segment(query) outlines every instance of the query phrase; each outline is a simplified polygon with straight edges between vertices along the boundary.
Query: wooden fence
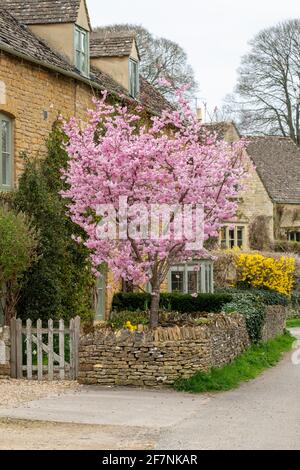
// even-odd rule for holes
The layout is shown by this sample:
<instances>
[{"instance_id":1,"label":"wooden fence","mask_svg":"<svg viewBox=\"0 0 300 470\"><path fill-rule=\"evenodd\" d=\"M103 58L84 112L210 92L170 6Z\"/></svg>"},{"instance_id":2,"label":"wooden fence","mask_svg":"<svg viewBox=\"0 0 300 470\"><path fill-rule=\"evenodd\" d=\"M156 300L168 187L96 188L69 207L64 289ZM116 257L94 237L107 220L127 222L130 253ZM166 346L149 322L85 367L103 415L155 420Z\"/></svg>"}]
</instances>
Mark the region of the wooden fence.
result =
<instances>
[{"instance_id":1,"label":"wooden fence","mask_svg":"<svg viewBox=\"0 0 300 470\"><path fill-rule=\"evenodd\" d=\"M76 380L78 375L78 356L80 329L80 317L76 317L75 319L71 319L68 329L65 326L64 320L59 320L58 325L55 329L53 320L48 320L48 328L43 328L41 320L38 320L34 328L29 318L24 327L21 319L11 319L11 378L26 378L30 380L36 379L40 381L45 379L50 380Z\"/></svg>"}]
</instances>

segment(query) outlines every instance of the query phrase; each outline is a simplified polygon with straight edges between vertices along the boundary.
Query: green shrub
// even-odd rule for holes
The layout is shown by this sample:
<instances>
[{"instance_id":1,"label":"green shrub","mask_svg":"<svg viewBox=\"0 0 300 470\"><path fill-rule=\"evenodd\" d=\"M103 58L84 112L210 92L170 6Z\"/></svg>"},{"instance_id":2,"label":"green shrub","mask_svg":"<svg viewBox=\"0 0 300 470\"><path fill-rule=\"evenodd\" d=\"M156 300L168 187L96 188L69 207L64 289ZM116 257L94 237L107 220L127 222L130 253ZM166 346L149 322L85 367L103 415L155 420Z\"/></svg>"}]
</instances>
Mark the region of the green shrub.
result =
<instances>
[{"instance_id":1,"label":"green shrub","mask_svg":"<svg viewBox=\"0 0 300 470\"><path fill-rule=\"evenodd\" d=\"M266 307L261 298L252 294L244 295L235 295L233 301L225 305L223 309L225 313L239 313L245 316L246 324L248 333L251 341L255 343L260 341L262 336L262 328L264 323L265 317L265 313Z\"/></svg>"},{"instance_id":2,"label":"green shrub","mask_svg":"<svg viewBox=\"0 0 300 470\"><path fill-rule=\"evenodd\" d=\"M160 308L171 311L176 311L182 313L205 312L211 313L214 312L221 312L224 305L232 300L232 296L228 293L210 294L199 294L197 298L190 295L186 295L174 293L162 293L160 300ZM145 293L116 293L113 299L113 310L120 311L135 311L137 310L144 311L149 308L151 300L151 294Z\"/></svg>"},{"instance_id":3,"label":"green shrub","mask_svg":"<svg viewBox=\"0 0 300 470\"><path fill-rule=\"evenodd\" d=\"M0 207L0 301L1 305L0 312L1 319L0 317L0 324L4 321L5 324L9 324L10 319L16 314L16 306L24 274L37 259L38 236L35 230L31 226L29 221L24 214L15 212L4 207Z\"/></svg>"},{"instance_id":4,"label":"green shrub","mask_svg":"<svg viewBox=\"0 0 300 470\"><path fill-rule=\"evenodd\" d=\"M257 289L241 289L235 288L233 289L225 289L219 290L219 293L231 293L233 300L229 303L225 305L223 309L225 313L230 313L237 312L245 315L247 328L249 336L252 342L256 342L260 341L262 333L262 327L264 323L266 306L271 305L276 305L289 306L290 299L286 296L273 291Z\"/></svg>"},{"instance_id":5,"label":"green shrub","mask_svg":"<svg viewBox=\"0 0 300 470\"><path fill-rule=\"evenodd\" d=\"M61 198L60 192L64 187L61 177L61 168L66 168L68 157L63 149L64 135L57 125L51 133L47 142L47 155L45 159L35 161L25 157L25 170L19 181L19 188L15 195L14 202L15 207L29 216L40 234L40 240L38 248L39 260L26 272L18 306L18 313L21 318L29 318L34 321L39 318L43 320L63 318L67 320L72 317L79 315L83 319L90 319L92 315L92 290L95 282L93 277L88 259L88 251L73 240L72 236L83 236L82 232L77 225L73 224L66 214L66 201Z\"/></svg>"},{"instance_id":6,"label":"green shrub","mask_svg":"<svg viewBox=\"0 0 300 470\"><path fill-rule=\"evenodd\" d=\"M124 311L132 311L130 312L139 311L147 311L150 306L151 299L151 295L147 293L116 293L113 298L112 309L119 312Z\"/></svg>"},{"instance_id":7,"label":"green shrub","mask_svg":"<svg viewBox=\"0 0 300 470\"><path fill-rule=\"evenodd\" d=\"M278 305L287 306L289 303L289 298L285 295L279 293L275 291L261 290L256 290L255 295L259 296L265 305Z\"/></svg>"}]
</instances>

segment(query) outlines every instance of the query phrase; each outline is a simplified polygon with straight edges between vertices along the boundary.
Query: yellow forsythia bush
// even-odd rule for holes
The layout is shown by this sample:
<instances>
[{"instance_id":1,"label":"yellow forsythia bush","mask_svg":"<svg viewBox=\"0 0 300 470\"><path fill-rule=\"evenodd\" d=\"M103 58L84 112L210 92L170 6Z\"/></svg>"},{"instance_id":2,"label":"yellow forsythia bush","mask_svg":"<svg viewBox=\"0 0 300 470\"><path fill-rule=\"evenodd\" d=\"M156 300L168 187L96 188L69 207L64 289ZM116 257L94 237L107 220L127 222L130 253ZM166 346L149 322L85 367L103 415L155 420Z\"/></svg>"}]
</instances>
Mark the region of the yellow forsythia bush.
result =
<instances>
[{"instance_id":1,"label":"yellow forsythia bush","mask_svg":"<svg viewBox=\"0 0 300 470\"><path fill-rule=\"evenodd\" d=\"M236 256L237 280L237 284L257 288L263 288L275 291L281 294L289 296L292 292L294 282L295 264L295 259L290 257L283 257L277 258L266 257L257 253L253 254L241 253Z\"/></svg>"}]
</instances>

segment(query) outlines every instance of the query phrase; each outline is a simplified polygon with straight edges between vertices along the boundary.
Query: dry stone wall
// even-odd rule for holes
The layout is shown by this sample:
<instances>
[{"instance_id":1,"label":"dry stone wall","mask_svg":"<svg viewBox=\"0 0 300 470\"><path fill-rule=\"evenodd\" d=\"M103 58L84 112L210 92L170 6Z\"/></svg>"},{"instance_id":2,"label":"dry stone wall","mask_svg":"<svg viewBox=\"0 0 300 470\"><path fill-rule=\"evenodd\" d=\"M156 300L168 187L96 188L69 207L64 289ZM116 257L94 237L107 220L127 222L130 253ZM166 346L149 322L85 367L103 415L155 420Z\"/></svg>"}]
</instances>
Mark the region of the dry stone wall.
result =
<instances>
[{"instance_id":1,"label":"dry stone wall","mask_svg":"<svg viewBox=\"0 0 300 470\"><path fill-rule=\"evenodd\" d=\"M170 385L179 377L191 377L197 370L208 371L212 367L219 367L231 361L245 350L250 344L244 317L238 315L212 314L205 320L205 324L192 327L188 326L184 327L160 328L153 331L130 332L125 330L115 332L108 329L99 329L81 338L80 345L80 363L79 382L86 384L141 386L157 387L163 385Z\"/></svg>"},{"instance_id":2,"label":"dry stone wall","mask_svg":"<svg viewBox=\"0 0 300 470\"><path fill-rule=\"evenodd\" d=\"M288 311L286 307L278 305L275 305L266 307L266 317L264 325L262 331L262 341L266 342L283 334L285 328L287 316Z\"/></svg>"}]
</instances>

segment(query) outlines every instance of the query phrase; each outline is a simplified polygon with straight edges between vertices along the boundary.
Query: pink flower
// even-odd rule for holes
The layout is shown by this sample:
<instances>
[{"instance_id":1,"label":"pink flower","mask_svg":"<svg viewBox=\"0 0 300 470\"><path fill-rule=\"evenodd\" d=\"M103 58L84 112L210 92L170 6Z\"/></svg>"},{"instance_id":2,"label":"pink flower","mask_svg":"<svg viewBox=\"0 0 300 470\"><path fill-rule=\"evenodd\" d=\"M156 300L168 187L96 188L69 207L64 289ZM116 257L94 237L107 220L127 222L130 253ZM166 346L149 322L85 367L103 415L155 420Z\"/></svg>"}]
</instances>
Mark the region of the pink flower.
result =
<instances>
[{"instance_id":1,"label":"pink flower","mask_svg":"<svg viewBox=\"0 0 300 470\"><path fill-rule=\"evenodd\" d=\"M168 236L162 239L146 236L128 237L127 221L133 228L135 220L151 212L153 205L202 205L204 210L204 239L216 234L224 221L232 219L237 211L237 201L244 173L242 159L243 141L231 145L218 141L216 136L205 131L183 97L184 88L178 91L179 109L172 111L166 110L159 116L153 117L148 128L143 124L138 113L130 111L124 106L107 104L105 91L101 100L95 101L96 110L89 110L89 120L84 125L73 117L64 127L69 140L65 148L69 156L68 168L62 172L68 189L61 194L70 201L69 210L71 220L82 228L86 235L85 245L90 249L92 262L96 275L100 265L106 263L116 278L124 278L136 285L151 283L161 284L171 265L203 256L203 250L190 252L186 248L187 237L183 234L176 237ZM116 216L117 224L116 232L121 232L127 236L101 239L99 235L99 219L103 220L103 215L97 215L101 205L105 205ZM128 212L124 222L119 198L125 198L128 202ZM139 232L138 222L134 232ZM149 229L144 223L144 233ZM169 225L172 233L172 224L169 219ZM182 221L186 224L186 215ZM107 227L106 234L111 233Z\"/></svg>"}]
</instances>

